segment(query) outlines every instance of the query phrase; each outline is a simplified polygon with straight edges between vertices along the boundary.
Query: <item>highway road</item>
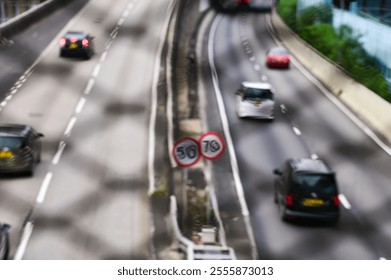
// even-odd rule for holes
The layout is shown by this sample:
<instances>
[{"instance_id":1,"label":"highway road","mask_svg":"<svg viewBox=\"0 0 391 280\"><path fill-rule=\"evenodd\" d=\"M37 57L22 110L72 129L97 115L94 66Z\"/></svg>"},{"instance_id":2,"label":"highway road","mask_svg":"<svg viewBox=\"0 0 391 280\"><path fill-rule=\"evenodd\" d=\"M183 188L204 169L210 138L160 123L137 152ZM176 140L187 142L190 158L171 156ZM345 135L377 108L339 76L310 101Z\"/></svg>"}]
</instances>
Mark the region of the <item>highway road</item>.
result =
<instances>
[{"instance_id":1,"label":"highway road","mask_svg":"<svg viewBox=\"0 0 391 280\"><path fill-rule=\"evenodd\" d=\"M12 93L1 106L0 117L2 123L28 123L44 134L42 161L32 178L11 177L1 178L0 195L1 221L11 224L11 259L150 259L150 242L151 226L148 199L148 157L149 129L155 69L161 43L164 38L164 26L170 11L170 0L119 0L115 1L93 0L71 16L61 30L53 35L47 45L38 52L38 58L30 68L26 65L20 66L25 70L12 89ZM59 57L58 39L68 30L81 30L90 32L95 38L96 54L90 61Z\"/></svg>"},{"instance_id":2,"label":"highway road","mask_svg":"<svg viewBox=\"0 0 391 280\"><path fill-rule=\"evenodd\" d=\"M233 145L229 148L237 161L239 180L250 215L251 227L253 231L259 259L389 259L391 255L391 222L389 215L391 208L390 172L391 158L363 132L364 127L358 127L350 118L346 108L336 100L296 61L289 70L268 70L265 65L266 51L280 43L274 37L269 24L269 15L260 13L243 12L236 14L221 14L215 17L210 26L201 36L205 39L198 51L201 56L198 60L200 73L199 84L200 100L204 99L200 107L207 128L225 135L227 142L231 137ZM273 187L274 177L272 170L278 167L288 158L309 157L314 154L325 160L336 173L340 191L342 195L341 218L337 226L308 223L285 223L280 220L277 207L273 202ZM276 90L276 117L272 123L258 120L238 119L235 110L235 91L243 80L269 82ZM228 210L230 201L223 200L225 193L232 189L236 165L228 155L213 164L214 180L220 207ZM229 227L225 234L230 235Z\"/></svg>"}]
</instances>

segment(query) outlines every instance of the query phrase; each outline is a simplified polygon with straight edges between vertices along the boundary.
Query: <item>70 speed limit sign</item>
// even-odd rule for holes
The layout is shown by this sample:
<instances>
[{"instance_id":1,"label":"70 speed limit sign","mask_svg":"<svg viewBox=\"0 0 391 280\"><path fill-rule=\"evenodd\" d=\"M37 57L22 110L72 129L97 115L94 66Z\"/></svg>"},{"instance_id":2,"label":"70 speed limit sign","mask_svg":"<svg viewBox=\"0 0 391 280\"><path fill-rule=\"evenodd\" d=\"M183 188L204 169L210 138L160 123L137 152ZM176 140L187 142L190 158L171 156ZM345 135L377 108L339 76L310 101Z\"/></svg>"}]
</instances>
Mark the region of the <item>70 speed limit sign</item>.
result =
<instances>
[{"instance_id":1,"label":"70 speed limit sign","mask_svg":"<svg viewBox=\"0 0 391 280\"><path fill-rule=\"evenodd\" d=\"M201 156L209 160L214 160L220 157L224 152L226 147L222 137L217 133L213 132L209 132L202 135L198 141L190 137L185 137L178 140L175 144L172 152L175 160L178 165L182 167L189 167L194 165L200 160Z\"/></svg>"},{"instance_id":2,"label":"70 speed limit sign","mask_svg":"<svg viewBox=\"0 0 391 280\"><path fill-rule=\"evenodd\" d=\"M222 137L217 133L215 132L209 132L204 134L200 137L199 141L201 148L201 155L205 158L210 160L214 160L218 158L224 153L225 149L225 144Z\"/></svg>"}]
</instances>

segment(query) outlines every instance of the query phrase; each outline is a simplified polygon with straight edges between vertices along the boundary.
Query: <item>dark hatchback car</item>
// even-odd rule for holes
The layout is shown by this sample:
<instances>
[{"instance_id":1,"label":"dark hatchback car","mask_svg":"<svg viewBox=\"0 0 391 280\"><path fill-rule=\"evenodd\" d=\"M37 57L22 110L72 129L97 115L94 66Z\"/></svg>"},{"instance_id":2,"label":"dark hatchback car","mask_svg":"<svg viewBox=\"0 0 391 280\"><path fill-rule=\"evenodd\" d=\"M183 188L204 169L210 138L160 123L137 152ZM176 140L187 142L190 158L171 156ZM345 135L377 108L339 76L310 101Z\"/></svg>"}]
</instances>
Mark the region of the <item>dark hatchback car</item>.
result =
<instances>
[{"instance_id":1,"label":"dark hatchback car","mask_svg":"<svg viewBox=\"0 0 391 280\"><path fill-rule=\"evenodd\" d=\"M338 197L339 193L335 175L325 163L318 159L288 159L280 169L275 169L274 174L278 176L275 181L274 198L279 207L280 215L283 220L293 220L297 219L316 220L325 221L335 225L339 219L339 208L340 202Z\"/></svg>"},{"instance_id":2,"label":"dark hatchback car","mask_svg":"<svg viewBox=\"0 0 391 280\"><path fill-rule=\"evenodd\" d=\"M82 57L88 59L92 57L95 52L94 43L94 37L89 34L85 32L73 31L69 31L61 38L59 42L60 48L60 57Z\"/></svg>"},{"instance_id":3,"label":"dark hatchback car","mask_svg":"<svg viewBox=\"0 0 391 280\"><path fill-rule=\"evenodd\" d=\"M22 173L26 173L29 175L33 175L35 166L41 161L41 154L42 144L40 139L44 135L36 131L30 126L17 124L2 124L0 127L0 174Z\"/></svg>"},{"instance_id":4,"label":"dark hatchback car","mask_svg":"<svg viewBox=\"0 0 391 280\"><path fill-rule=\"evenodd\" d=\"M8 234L10 226L7 224L1 224L0 222L0 260L4 260L8 259L9 255L9 234Z\"/></svg>"}]
</instances>

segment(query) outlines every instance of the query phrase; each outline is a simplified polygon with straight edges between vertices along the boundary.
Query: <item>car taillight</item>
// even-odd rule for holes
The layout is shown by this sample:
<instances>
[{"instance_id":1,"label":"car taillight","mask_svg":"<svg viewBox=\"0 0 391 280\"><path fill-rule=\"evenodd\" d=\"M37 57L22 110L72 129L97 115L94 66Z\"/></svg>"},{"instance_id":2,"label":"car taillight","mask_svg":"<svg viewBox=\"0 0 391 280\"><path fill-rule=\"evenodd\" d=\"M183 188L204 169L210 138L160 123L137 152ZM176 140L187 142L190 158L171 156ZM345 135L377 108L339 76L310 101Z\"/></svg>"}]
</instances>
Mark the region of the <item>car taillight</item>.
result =
<instances>
[{"instance_id":1,"label":"car taillight","mask_svg":"<svg viewBox=\"0 0 391 280\"><path fill-rule=\"evenodd\" d=\"M72 37L68 40L72 43L76 43L78 40L78 38L74 37Z\"/></svg>"},{"instance_id":2,"label":"car taillight","mask_svg":"<svg viewBox=\"0 0 391 280\"><path fill-rule=\"evenodd\" d=\"M288 194L287 196L286 194L286 198L285 200L286 206L293 206L293 196L292 194Z\"/></svg>"},{"instance_id":3,"label":"car taillight","mask_svg":"<svg viewBox=\"0 0 391 280\"><path fill-rule=\"evenodd\" d=\"M333 198L334 204L335 206L339 206L340 205L340 201L338 196L334 196L334 200Z\"/></svg>"},{"instance_id":4,"label":"car taillight","mask_svg":"<svg viewBox=\"0 0 391 280\"><path fill-rule=\"evenodd\" d=\"M63 38L61 38L59 42L60 46L65 46L66 42L66 40L63 36Z\"/></svg>"},{"instance_id":5,"label":"car taillight","mask_svg":"<svg viewBox=\"0 0 391 280\"><path fill-rule=\"evenodd\" d=\"M82 40L82 44L84 47L88 47L89 45L89 40L88 39L84 39Z\"/></svg>"}]
</instances>

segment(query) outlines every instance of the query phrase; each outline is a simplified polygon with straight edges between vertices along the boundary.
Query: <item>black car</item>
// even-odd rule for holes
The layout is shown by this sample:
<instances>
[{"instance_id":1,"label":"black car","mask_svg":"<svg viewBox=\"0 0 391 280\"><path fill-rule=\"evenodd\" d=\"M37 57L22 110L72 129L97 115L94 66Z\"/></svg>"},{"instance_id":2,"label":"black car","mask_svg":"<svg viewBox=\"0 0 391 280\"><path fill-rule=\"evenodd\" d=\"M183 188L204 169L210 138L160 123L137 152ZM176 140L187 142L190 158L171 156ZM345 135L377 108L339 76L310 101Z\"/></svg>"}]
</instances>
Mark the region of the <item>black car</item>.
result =
<instances>
[{"instance_id":1,"label":"black car","mask_svg":"<svg viewBox=\"0 0 391 280\"><path fill-rule=\"evenodd\" d=\"M17 124L4 124L0 126L0 174L19 173L26 173L33 176L35 166L41 161L41 152L42 146L40 138L44 135L36 131L30 126Z\"/></svg>"},{"instance_id":2,"label":"black car","mask_svg":"<svg viewBox=\"0 0 391 280\"><path fill-rule=\"evenodd\" d=\"M275 182L274 199L279 207L281 218L284 220L293 220L301 218L312 220L323 220L334 224L338 222L339 218L339 208L340 202L338 197L339 193L337 184L334 172L320 159L288 159L280 169L275 169L273 174L277 175Z\"/></svg>"},{"instance_id":3,"label":"black car","mask_svg":"<svg viewBox=\"0 0 391 280\"><path fill-rule=\"evenodd\" d=\"M10 226L7 224L1 224L0 222L0 260L4 260L8 259L9 253L9 234L8 234Z\"/></svg>"},{"instance_id":4,"label":"black car","mask_svg":"<svg viewBox=\"0 0 391 280\"><path fill-rule=\"evenodd\" d=\"M94 37L89 34L85 32L73 31L69 31L61 38L59 42L60 46L60 57L70 56L75 57L82 57L88 59L92 57L95 52L94 43Z\"/></svg>"}]
</instances>

